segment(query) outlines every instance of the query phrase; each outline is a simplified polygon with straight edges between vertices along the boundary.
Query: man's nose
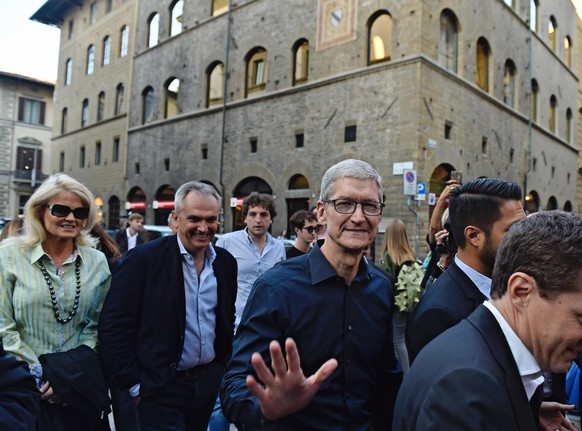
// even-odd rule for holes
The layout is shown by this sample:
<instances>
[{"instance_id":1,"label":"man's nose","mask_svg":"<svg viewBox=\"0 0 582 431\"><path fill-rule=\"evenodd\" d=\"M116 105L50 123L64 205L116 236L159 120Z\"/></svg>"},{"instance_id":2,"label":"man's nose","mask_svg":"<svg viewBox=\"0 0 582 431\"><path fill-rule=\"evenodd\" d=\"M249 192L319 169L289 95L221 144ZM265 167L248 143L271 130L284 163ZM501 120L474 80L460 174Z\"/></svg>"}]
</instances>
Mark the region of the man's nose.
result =
<instances>
[{"instance_id":1,"label":"man's nose","mask_svg":"<svg viewBox=\"0 0 582 431\"><path fill-rule=\"evenodd\" d=\"M353 220L360 221L361 221L366 219L365 214L364 214L362 205L359 203L357 203L355 209L350 218Z\"/></svg>"}]
</instances>

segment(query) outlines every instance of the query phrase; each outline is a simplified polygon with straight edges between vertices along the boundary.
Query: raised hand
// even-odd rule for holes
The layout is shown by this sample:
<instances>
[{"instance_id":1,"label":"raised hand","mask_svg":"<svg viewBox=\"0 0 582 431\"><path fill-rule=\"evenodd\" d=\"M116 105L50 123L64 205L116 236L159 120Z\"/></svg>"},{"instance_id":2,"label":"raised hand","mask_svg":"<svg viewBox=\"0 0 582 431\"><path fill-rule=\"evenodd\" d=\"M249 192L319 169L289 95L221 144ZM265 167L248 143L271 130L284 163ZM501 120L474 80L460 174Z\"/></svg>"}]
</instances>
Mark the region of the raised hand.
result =
<instances>
[{"instance_id":1,"label":"raised hand","mask_svg":"<svg viewBox=\"0 0 582 431\"><path fill-rule=\"evenodd\" d=\"M301 368L300 359L296 344L293 339L289 338L285 340L286 362L283 356L281 348L277 341L272 341L269 346L271 360L272 372L267 366L259 353L253 353L251 361L261 384L252 376L247 377L246 382L249 389L258 399L263 415L269 420L273 421L298 411L305 407L315 395L324 381L334 372L338 365L336 358L327 361L310 377L306 378Z\"/></svg>"}]
</instances>

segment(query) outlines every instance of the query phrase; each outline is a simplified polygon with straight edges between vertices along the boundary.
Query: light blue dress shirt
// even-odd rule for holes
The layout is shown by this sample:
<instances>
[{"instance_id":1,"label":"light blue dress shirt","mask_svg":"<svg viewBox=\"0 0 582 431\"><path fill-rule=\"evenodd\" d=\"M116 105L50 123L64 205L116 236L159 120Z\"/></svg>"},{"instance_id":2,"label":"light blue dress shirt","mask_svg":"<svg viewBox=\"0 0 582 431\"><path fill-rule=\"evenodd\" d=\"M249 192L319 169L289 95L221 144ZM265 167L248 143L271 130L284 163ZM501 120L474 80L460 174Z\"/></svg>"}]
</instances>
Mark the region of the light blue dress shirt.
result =
<instances>
[{"instance_id":1,"label":"light blue dress shirt","mask_svg":"<svg viewBox=\"0 0 582 431\"><path fill-rule=\"evenodd\" d=\"M215 357L214 347L216 323L217 291L217 282L212 265L216 254L211 244L206 248L204 267L199 277L192 257L185 248L179 237L177 237L178 243L182 257L182 266L184 278L186 313L186 321L183 350L177 370L183 370L211 362Z\"/></svg>"},{"instance_id":2,"label":"light blue dress shirt","mask_svg":"<svg viewBox=\"0 0 582 431\"><path fill-rule=\"evenodd\" d=\"M238 264L238 287L236 300L235 327L235 332L240 322L242 314L252 287L257 278L277 263L285 259L285 249L283 243L267 233L267 241L261 255L258 248L248 233L247 228L226 234L219 238L216 245L224 248L230 252L236 259Z\"/></svg>"}]
</instances>

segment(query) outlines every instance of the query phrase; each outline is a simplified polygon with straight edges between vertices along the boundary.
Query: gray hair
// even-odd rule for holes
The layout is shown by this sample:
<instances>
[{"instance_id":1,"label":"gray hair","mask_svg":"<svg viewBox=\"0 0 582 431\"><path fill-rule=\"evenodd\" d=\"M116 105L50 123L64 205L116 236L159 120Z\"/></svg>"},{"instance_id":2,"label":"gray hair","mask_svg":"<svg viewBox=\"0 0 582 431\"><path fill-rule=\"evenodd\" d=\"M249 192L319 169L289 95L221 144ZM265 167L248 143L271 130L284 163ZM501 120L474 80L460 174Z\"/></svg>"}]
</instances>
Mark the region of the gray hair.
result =
<instances>
[{"instance_id":1,"label":"gray hair","mask_svg":"<svg viewBox=\"0 0 582 431\"><path fill-rule=\"evenodd\" d=\"M215 199L220 207L222 203L222 199L220 195L213 186L199 181L190 181L180 186L175 195L174 200L174 204L175 212L178 213L182 210L184 200L189 192L197 192L201 194L206 197L211 197Z\"/></svg>"},{"instance_id":2,"label":"gray hair","mask_svg":"<svg viewBox=\"0 0 582 431\"><path fill-rule=\"evenodd\" d=\"M329 196L333 194L335 182L339 179L346 177L361 180L366 180L371 179L375 181L378 187L379 193L378 197L380 202L383 202L382 183L382 179L378 172L369 164L363 161L355 159L348 159L334 165L327 170L322 179L320 195L319 200L324 201L329 200Z\"/></svg>"}]
</instances>

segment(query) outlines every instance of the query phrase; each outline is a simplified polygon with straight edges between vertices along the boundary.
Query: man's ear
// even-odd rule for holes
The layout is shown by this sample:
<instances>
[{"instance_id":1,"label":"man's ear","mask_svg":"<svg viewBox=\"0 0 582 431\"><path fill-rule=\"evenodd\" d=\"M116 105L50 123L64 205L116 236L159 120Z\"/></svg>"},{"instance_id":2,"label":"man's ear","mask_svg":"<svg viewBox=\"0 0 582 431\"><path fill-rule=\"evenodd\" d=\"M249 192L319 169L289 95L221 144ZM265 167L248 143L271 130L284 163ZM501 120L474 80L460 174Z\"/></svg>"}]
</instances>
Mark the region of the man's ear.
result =
<instances>
[{"instance_id":1,"label":"man's ear","mask_svg":"<svg viewBox=\"0 0 582 431\"><path fill-rule=\"evenodd\" d=\"M506 294L511 301L516 307L520 308L527 305L531 297L537 290L537 285L535 279L526 273L521 272L517 272L511 275L507 283L507 292Z\"/></svg>"},{"instance_id":2,"label":"man's ear","mask_svg":"<svg viewBox=\"0 0 582 431\"><path fill-rule=\"evenodd\" d=\"M316 210L316 214L319 222L326 222L325 212L324 208L324 204L322 201L318 201L317 203ZM321 223L324 224L326 223Z\"/></svg>"},{"instance_id":3,"label":"man's ear","mask_svg":"<svg viewBox=\"0 0 582 431\"><path fill-rule=\"evenodd\" d=\"M484 232L479 228L475 226L470 226L465 227L464 232L466 242L476 248L479 248L482 243L484 242L485 238Z\"/></svg>"}]
</instances>

